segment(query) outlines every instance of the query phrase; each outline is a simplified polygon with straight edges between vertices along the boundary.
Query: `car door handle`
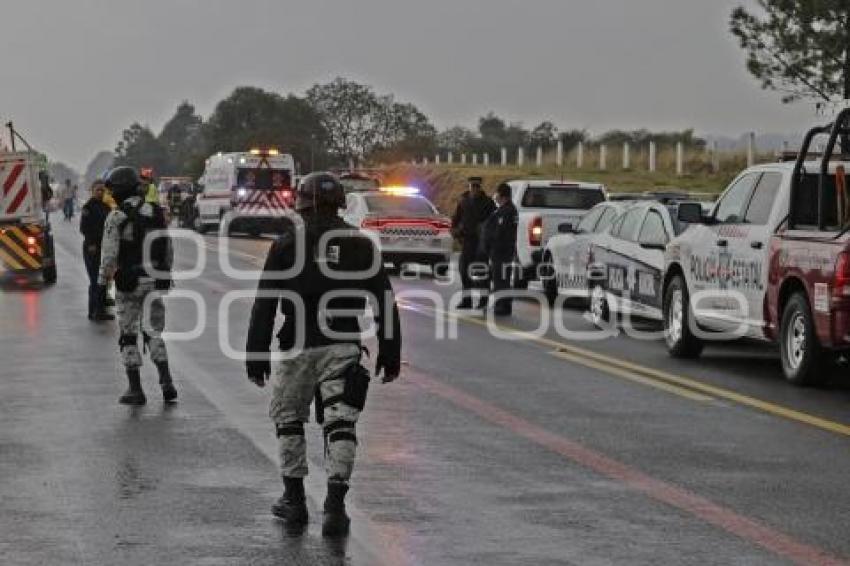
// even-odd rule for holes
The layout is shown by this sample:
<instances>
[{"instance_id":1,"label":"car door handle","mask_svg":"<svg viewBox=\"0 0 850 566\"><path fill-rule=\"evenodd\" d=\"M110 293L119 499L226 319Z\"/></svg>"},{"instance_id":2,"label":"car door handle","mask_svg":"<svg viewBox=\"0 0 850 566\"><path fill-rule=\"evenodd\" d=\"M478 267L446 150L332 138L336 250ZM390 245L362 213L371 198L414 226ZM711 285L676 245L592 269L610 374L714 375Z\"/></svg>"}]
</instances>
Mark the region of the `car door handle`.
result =
<instances>
[{"instance_id":1,"label":"car door handle","mask_svg":"<svg viewBox=\"0 0 850 566\"><path fill-rule=\"evenodd\" d=\"M719 247L727 247L728 245L728 241L725 239L720 239L716 241L716 245Z\"/></svg>"},{"instance_id":2,"label":"car door handle","mask_svg":"<svg viewBox=\"0 0 850 566\"><path fill-rule=\"evenodd\" d=\"M752 241L750 244L753 249L761 249L764 247L764 243L760 241Z\"/></svg>"}]
</instances>

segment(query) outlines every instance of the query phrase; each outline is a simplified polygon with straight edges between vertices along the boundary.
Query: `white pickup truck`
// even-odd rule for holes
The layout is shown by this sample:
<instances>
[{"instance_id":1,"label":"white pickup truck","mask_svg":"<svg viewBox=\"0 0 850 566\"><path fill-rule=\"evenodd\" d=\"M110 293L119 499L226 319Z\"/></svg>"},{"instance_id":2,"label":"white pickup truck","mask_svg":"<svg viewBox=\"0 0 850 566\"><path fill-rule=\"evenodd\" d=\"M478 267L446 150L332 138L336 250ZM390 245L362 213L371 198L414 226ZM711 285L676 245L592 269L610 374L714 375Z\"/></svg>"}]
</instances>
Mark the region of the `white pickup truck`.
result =
<instances>
[{"instance_id":1,"label":"white pickup truck","mask_svg":"<svg viewBox=\"0 0 850 566\"><path fill-rule=\"evenodd\" d=\"M536 180L515 180L504 183L511 188L513 202L518 210L519 218L517 234L516 255L517 266L512 277L512 287L517 288L525 288L529 281L537 278L537 269L542 260L543 250L548 239L559 232L559 226L563 224L577 225L581 218L590 208L607 199L606 189L602 184L570 181Z\"/></svg>"}]
</instances>

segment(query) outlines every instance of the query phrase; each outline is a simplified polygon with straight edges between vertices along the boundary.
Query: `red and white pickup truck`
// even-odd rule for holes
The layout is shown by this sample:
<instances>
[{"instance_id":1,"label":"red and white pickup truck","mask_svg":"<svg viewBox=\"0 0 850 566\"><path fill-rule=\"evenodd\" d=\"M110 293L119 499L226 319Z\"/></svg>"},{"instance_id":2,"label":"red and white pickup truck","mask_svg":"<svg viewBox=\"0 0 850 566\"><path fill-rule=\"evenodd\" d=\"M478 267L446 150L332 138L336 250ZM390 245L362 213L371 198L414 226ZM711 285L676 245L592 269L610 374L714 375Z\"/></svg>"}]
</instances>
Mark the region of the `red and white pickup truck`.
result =
<instances>
[{"instance_id":1,"label":"red and white pickup truck","mask_svg":"<svg viewBox=\"0 0 850 566\"><path fill-rule=\"evenodd\" d=\"M840 355L850 352L850 192L846 173L850 168L850 157L833 155L838 136L850 135L850 110L844 110L832 124L811 129L795 162L754 165L737 176L717 201L710 214L704 216L697 204L680 206L679 219L696 225L670 242L665 253L663 310L666 341L671 355L679 357L697 357L707 341L750 336L779 344L785 378L798 385L813 384L824 378ZM822 156L810 160L808 151L815 136L829 133L830 139Z\"/></svg>"}]
</instances>

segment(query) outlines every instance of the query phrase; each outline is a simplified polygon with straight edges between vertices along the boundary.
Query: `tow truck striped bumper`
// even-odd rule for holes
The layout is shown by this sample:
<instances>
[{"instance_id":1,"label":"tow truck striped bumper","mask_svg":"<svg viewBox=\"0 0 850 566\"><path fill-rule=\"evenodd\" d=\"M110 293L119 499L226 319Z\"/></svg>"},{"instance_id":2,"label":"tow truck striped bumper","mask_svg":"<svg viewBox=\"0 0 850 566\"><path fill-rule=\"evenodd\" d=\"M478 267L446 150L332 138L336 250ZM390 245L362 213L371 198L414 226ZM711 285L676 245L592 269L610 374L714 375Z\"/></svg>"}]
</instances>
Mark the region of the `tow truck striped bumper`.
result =
<instances>
[{"instance_id":1,"label":"tow truck striped bumper","mask_svg":"<svg viewBox=\"0 0 850 566\"><path fill-rule=\"evenodd\" d=\"M7 272L25 272L41 270L44 266L43 250L44 240L42 228L38 225L0 225L0 273Z\"/></svg>"}]
</instances>

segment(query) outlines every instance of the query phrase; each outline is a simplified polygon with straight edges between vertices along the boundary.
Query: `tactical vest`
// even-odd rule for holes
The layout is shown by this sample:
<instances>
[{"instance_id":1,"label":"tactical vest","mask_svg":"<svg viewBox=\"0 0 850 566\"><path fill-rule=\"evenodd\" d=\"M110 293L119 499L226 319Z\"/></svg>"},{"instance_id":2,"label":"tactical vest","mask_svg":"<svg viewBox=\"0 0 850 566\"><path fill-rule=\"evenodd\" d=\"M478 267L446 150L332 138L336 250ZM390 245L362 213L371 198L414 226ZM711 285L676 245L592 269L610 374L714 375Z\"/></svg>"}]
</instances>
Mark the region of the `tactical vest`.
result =
<instances>
[{"instance_id":1,"label":"tactical vest","mask_svg":"<svg viewBox=\"0 0 850 566\"><path fill-rule=\"evenodd\" d=\"M166 229L166 224L162 208L155 204L140 202L137 206L126 201L121 204L120 209L126 216L119 226L120 243L118 258L118 269L115 276L116 288L122 292L132 292L137 288L140 276L152 277L144 264L144 243L147 236L152 231ZM150 252L150 267L159 271L168 271L168 239L164 237L158 237L152 241ZM141 206L151 206L154 212L150 217L140 213ZM126 241L123 236L129 223L132 233L132 239Z\"/></svg>"}]
</instances>

